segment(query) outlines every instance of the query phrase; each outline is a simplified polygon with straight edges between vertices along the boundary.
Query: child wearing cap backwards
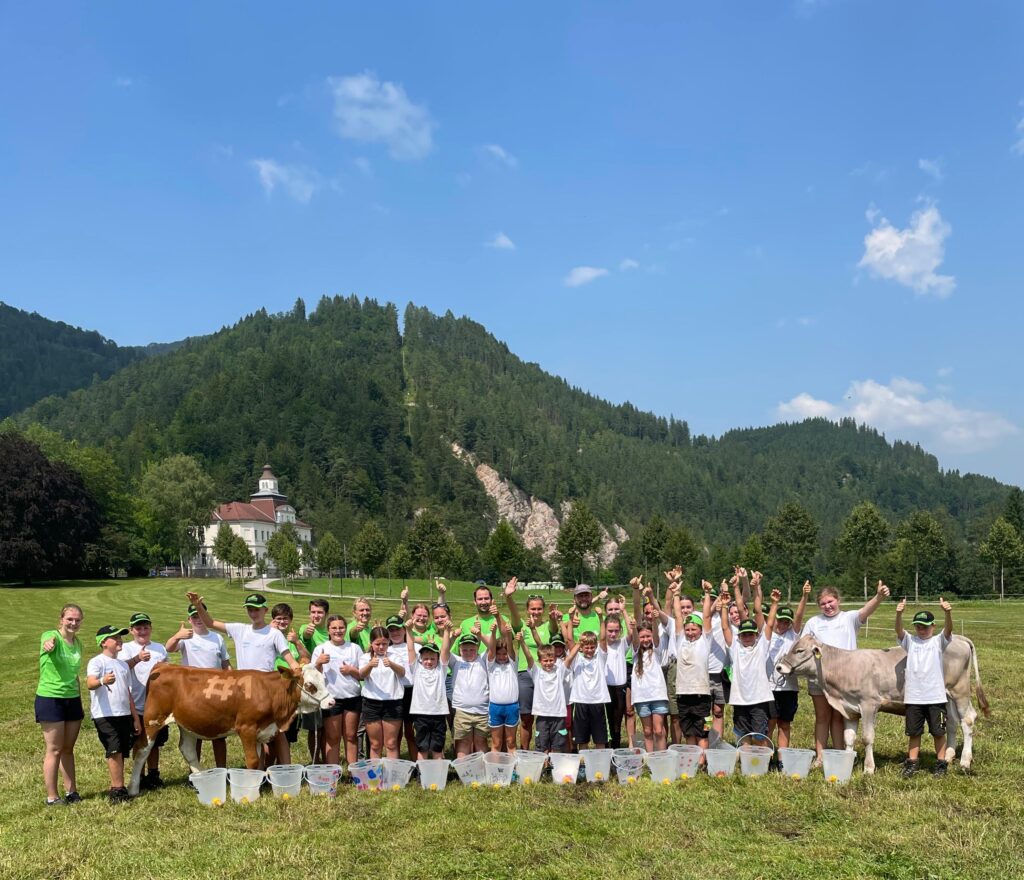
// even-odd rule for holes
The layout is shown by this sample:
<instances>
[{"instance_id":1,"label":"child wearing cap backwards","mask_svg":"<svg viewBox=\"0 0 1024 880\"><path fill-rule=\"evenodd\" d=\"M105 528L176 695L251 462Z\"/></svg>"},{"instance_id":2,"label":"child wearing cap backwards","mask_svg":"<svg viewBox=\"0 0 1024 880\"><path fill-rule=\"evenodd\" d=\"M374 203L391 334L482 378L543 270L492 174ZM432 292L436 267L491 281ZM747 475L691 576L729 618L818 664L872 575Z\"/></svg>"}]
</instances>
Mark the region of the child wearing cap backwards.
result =
<instances>
[{"instance_id":1,"label":"child wearing cap backwards","mask_svg":"<svg viewBox=\"0 0 1024 880\"><path fill-rule=\"evenodd\" d=\"M335 705L330 709L323 710L324 752L327 763L340 764L340 742L345 739L345 761L350 764L358 759L357 736L362 705L359 669L362 653L358 645L346 640L347 622L339 614L327 617L326 626L329 640L314 647L310 660L324 675L328 692L335 698Z\"/></svg>"},{"instance_id":2,"label":"child wearing cap backwards","mask_svg":"<svg viewBox=\"0 0 1024 880\"><path fill-rule=\"evenodd\" d=\"M458 642L457 648L459 655L450 655L449 662L454 679L452 702L455 712L453 735L455 739L456 756L461 757L487 748L487 738L489 731L489 684L485 656L479 654L481 624L478 620L467 633L463 633Z\"/></svg>"},{"instance_id":3,"label":"child wearing cap backwards","mask_svg":"<svg viewBox=\"0 0 1024 880\"><path fill-rule=\"evenodd\" d=\"M151 640L152 628L151 618L145 612L137 612L130 617L129 627L133 640L124 644L118 654L119 659L126 662L130 671L129 685L135 708L140 718L144 715L146 691L150 673L157 663L168 661L168 654L165 646ZM147 760L147 771L141 778L141 789L155 789L163 786L159 770L159 749L168 742L169 728L165 725L157 735ZM144 744L144 739L140 737L135 740L133 754L138 754Z\"/></svg>"},{"instance_id":4,"label":"child wearing cap backwards","mask_svg":"<svg viewBox=\"0 0 1024 880\"><path fill-rule=\"evenodd\" d=\"M413 682L411 709L419 759L443 759L449 710L446 688L446 682L453 627L449 620L441 628L441 645L440 650L434 640L425 640L418 650L411 638L407 641L408 676Z\"/></svg>"},{"instance_id":5,"label":"child wearing cap backwards","mask_svg":"<svg viewBox=\"0 0 1024 880\"><path fill-rule=\"evenodd\" d=\"M415 734L410 713L410 709L413 692L413 684L408 675L406 641L414 642L414 651L421 647L408 635L405 618L398 615L393 615L386 618L385 625L389 638L388 654L393 661L406 668L406 674L401 677L401 682L403 689L402 705L403 713L403 723L407 752L410 760L415 760L416 749L415 740Z\"/></svg>"},{"instance_id":6,"label":"child wearing cap backwards","mask_svg":"<svg viewBox=\"0 0 1024 880\"><path fill-rule=\"evenodd\" d=\"M633 591L634 611L638 622L633 638L634 660L631 678L631 695L636 715L641 719L646 751L663 750L667 745L668 694L663 669L671 649L667 629L661 630L659 613L655 610L648 618L642 614L641 595L654 607L653 594L650 587L643 587L642 576L632 578L630 582Z\"/></svg>"},{"instance_id":7,"label":"child wearing cap backwards","mask_svg":"<svg viewBox=\"0 0 1024 880\"><path fill-rule=\"evenodd\" d=\"M544 644L534 631L534 641L537 645L538 660L536 664L528 646L521 633L515 636L527 660L527 667L533 679L534 688L532 710L535 722L537 749L546 753L566 751L568 744L568 730L566 725L567 703L565 685L571 674L567 666L557 658L555 643ZM561 636L552 637L552 643L557 638L561 642ZM531 630L537 628L531 624Z\"/></svg>"},{"instance_id":8,"label":"child wearing cap backwards","mask_svg":"<svg viewBox=\"0 0 1024 880\"><path fill-rule=\"evenodd\" d=\"M767 667L772 691L772 700L769 713L769 737L773 739L777 730L777 747L781 749L790 746L791 725L797 711L799 689L796 675L784 675L776 670L777 663L792 649L799 637L807 601L812 588L810 582L806 580L795 614L791 606L776 607L775 624L769 638L769 650ZM771 594L772 605L777 605L782 593L774 589Z\"/></svg>"},{"instance_id":9,"label":"child wearing cap backwards","mask_svg":"<svg viewBox=\"0 0 1024 880\"><path fill-rule=\"evenodd\" d=\"M676 629L675 652L677 663L674 689L682 741L688 744L697 744L706 749L708 745L706 722L712 711L712 700L708 668L711 645L712 614L711 583L702 581L703 597L702 613L683 614L684 604L682 600L675 604L674 612Z\"/></svg>"},{"instance_id":10,"label":"child wearing cap backwards","mask_svg":"<svg viewBox=\"0 0 1024 880\"><path fill-rule=\"evenodd\" d=\"M921 740L926 719L935 745L936 763L933 773L937 777L946 775L948 767L946 756L946 713L947 699L942 656L951 642L953 631L951 604L940 597L939 603L944 613L944 627L937 636L934 632L934 615L929 611L918 611L913 618L915 634L911 635L903 629L902 616L906 606L906 598L901 599L896 608L895 627L897 641L907 653L904 699L906 710L906 733L909 738L908 756L904 764L903 776L908 779L918 771Z\"/></svg>"},{"instance_id":11,"label":"child wearing cap backwards","mask_svg":"<svg viewBox=\"0 0 1024 880\"><path fill-rule=\"evenodd\" d=\"M520 718L519 699L518 664L512 624L501 619L500 611L486 641L488 649L486 659L489 695L488 722L490 727L492 752L506 752L514 754L516 747L516 736Z\"/></svg>"},{"instance_id":12,"label":"child wearing cap backwards","mask_svg":"<svg viewBox=\"0 0 1024 880\"><path fill-rule=\"evenodd\" d=\"M135 737L142 733L142 723L131 694L130 685L130 672L127 663L117 658L122 646L122 638L129 633L129 629L108 625L97 630L96 642L101 651L87 663L87 687L90 692L90 711L99 739L105 750L111 785L108 795L112 804L128 801L130 796L124 784L124 758L131 750Z\"/></svg>"},{"instance_id":13,"label":"child wearing cap backwards","mask_svg":"<svg viewBox=\"0 0 1024 880\"><path fill-rule=\"evenodd\" d=\"M731 686L729 703L733 708L733 728L738 737L753 733L767 737L771 691L767 670L768 644L774 628L778 599L775 595L768 619L765 623L759 595L754 603L755 617L741 621L734 636L729 620L728 593L724 591L717 600L718 611L721 616L723 637L728 648L731 665Z\"/></svg>"},{"instance_id":14,"label":"child wearing cap backwards","mask_svg":"<svg viewBox=\"0 0 1024 880\"><path fill-rule=\"evenodd\" d=\"M370 651L361 654L359 671L363 684L362 718L369 741L370 758L380 758L383 750L388 758L398 758L403 716L402 706L404 689L400 681L405 674L405 661L399 665L388 651L391 640L386 627L376 625L369 631Z\"/></svg>"},{"instance_id":15,"label":"child wearing cap backwards","mask_svg":"<svg viewBox=\"0 0 1024 880\"><path fill-rule=\"evenodd\" d=\"M588 630L581 631L578 640L573 643L564 661L565 666L572 672L570 699L573 717L572 724L573 741L577 748L593 743L595 748L607 748L609 734L607 720L608 707L611 701L607 683L607 665L608 653L606 623L602 607L596 606L595 613L601 623L597 634Z\"/></svg>"},{"instance_id":16,"label":"child wearing cap backwards","mask_svg":"<svg viewBox=\"0 0 1024 880\"><path fill-rule=\"evenodd\" d=\"M167 654L180 652L182 665L187 667L215 669L231 669L226 644L221 635L210 631L203 623L195 606L189 605L187 609L188 625L183 621L178 631L166 643ZM213 740L214 759L216 767L227 767L226 737ZM201 753L202 740L197 740L196 745L197 758Z\"/></svg>"}]
</instances>

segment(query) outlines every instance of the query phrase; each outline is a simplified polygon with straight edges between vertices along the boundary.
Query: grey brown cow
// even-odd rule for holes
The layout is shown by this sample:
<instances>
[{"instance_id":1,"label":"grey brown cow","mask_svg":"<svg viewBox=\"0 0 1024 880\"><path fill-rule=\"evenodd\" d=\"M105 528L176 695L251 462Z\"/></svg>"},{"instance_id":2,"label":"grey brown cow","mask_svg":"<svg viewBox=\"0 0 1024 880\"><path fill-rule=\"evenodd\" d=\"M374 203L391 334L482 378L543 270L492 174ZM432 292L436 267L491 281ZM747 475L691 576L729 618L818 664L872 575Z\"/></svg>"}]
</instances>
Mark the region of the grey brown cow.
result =
<instances>
[{"instance_id":1,"label":"grey brown cow","mask_svg":"<svg viewBox=\"0 0 1024 880\"><path fill-rule=\"evenodd\" d=\"M776 666L780 673L816 678L822 687L829 704L843 716L845 746L853 751L858 722L863 720L863 736L865 747L864 772L871 774L875 768L873 749L876 716L879 711L901 715L906 714L903 699L906 665L906 653L903 648L845 650L826 645L811 635L803 635ZM991 713L982 687L975 646L967 637L955 635L943 656L943 662L947 695L948 740L945 759L951 762L956 755L956 727L960 725L963 735L960 763L962 769L969 770L973 755L973 729L977 714L971 700L971 670L973 666L979 706L987 717Z\"/></svg>"}]
</instances>

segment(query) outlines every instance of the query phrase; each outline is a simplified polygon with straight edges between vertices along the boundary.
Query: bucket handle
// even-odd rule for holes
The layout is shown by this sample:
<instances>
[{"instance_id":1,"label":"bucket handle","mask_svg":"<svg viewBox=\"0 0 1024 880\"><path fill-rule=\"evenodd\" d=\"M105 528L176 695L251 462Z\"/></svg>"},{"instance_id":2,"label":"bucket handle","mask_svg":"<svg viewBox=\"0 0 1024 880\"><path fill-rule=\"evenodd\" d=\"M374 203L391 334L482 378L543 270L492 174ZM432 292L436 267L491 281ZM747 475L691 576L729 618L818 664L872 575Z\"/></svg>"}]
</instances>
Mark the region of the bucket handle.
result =
<instances>
[{"instance_id":1,"label":"bucket handle","mask_svg":"<svg viewBox=\"0 0 1024 880\"><path fill-rule=\"evenodd\" d=\"M772 749L774 754L775 747L771 739L766 735L756 732L751 732L739 737L736 741L736 749L742 749L743 741L749 737L757 738L762 741L747 743L751 745L761 746Z\"/></svg>"}]
</instances>

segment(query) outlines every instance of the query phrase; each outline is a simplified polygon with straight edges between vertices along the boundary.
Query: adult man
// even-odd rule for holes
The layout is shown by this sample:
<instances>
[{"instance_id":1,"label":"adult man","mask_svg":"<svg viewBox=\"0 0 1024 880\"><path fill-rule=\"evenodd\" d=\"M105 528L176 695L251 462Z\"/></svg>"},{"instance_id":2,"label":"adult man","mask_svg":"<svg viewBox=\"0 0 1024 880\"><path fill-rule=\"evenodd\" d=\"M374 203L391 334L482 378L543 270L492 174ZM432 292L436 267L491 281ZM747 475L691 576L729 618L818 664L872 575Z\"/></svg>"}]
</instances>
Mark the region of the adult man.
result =
<instances>
[{"instance_id":1,"label":"adult man","mask_svg":"<svg viewBox=\"0 0 1024 880\"><path fill-rule=\"evenodd\" d=\"M573 622L573 638L576 642L582 632L589 632L599 634L601 629L600 618L593 606L593 595L592 588L585 584L580 584L573 590L574 604L570 611L563 615L562 622ZM598 594L598 602L603 601L607 596L606 590Z\"/></svg>"},{"instance_id":2,"label":"adult man","mask_svg":"<svg viewBox=\"0 0 1024 880\"><path fill-rule=\"evenodd\" d=\"M311 655L315 647L329 640L325 621L329 612L329 603L326 599L314 598L308 604L309 622L300 629L299 637L307 653ZM298 724L298 728L307 730L307 743L312 763L324 763L325 759L322 711L318 709L316 712L299 715L293 724Z\"/></svg>"},{"instance_id":3,"label":"adult man","mask_svg":"<svg viewBox=\"0 0 1024 880\"><path fill-rule=\"evenodd\" d=\"M479 586L474 592L474 604L477 610L476 614L466 618L460 624L460 634L470 634L475 626L479 623L479 631L483 633L490 633L496 621L497 606L494 602L492 592L488 586ZM517 581L514 577L506 585L503 592L506 603L509 607L517 587Z\"/></svg>"}]
</instances>

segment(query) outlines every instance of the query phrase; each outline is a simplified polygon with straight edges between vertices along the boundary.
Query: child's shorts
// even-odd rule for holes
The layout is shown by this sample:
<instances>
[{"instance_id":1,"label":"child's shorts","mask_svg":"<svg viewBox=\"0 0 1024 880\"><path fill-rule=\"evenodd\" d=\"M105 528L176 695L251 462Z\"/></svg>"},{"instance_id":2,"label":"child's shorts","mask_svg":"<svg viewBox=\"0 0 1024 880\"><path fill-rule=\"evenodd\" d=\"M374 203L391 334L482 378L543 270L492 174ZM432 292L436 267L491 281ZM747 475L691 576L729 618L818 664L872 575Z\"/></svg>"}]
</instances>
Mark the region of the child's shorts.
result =
<instances>
[{"instance_id":1,"label":"child's shorts","mask_svg":"<svg viewBox=\"0 0 1024 880\"><path fill-rule=\"evenodd\" d=\"M733 706L733 727L737 736L745 735L751 733L756 733L767 736L768 732L770 702L757 703L759 704Z\"/></svg>"},{"instance_id":2,"label":"child's shorts","mask_svg":"<svg viewBox=\"0 0 1024 880\"><path fill-rule=\"evenodd\" d=\"M93 719L99 739L105 750L105 757L109 758L119 753L125 757L130 755L135 737L132 716L101 717Z\"/></svg>"},{"instance_id":3,"label":"child's shorts","mask_svg":"<svg viewBox=\"0 0 1024 880\"><path fill-rule=\"evenodd\" d=\"M607 746L609 734L606 708L608 704L603 703L591 704L575 703L573 707L573 715L572 732L575 743L582 744L593 741L595 745Z\"/></svg>"},{"instance_id":4,"label":"child's shorts","mask_svg":"<svg viewBox=\"0 0 1024 880\"><path fill-rule=\"evenodd\" d=\"M520 718L520 707L518 702L509 704L503 704L489 703L489 728L508 727L513 728L518 726Z\"/></svg>"},{"instance_id":5,"label":"child's shorts","mask_svg":"<svg viewBox=\"0 0 1024 880\"><path fill-rule=\"evenodd\" d=\"M460 709L456 709L454 721L453 735L456 740L460 740L474 734L478 734L486 739L490 731L488 715L483 713L471 713Z\"/></svg>"},{"instance_id":6,"label":"child's shorts","mask_svg":"<svg viewBox=\"0 0 1024 880\"><path fill-rule=\"evenodd\" d=\"M532 707L534 691L534 682L529 670L518 671L519 705L520 715L532 715Z\"/></svg>"},{"instance_id":7,"label":"child's shorts","mask_svg":"<svg viewBox=\"0 0 1024 880\"><path fill-rule=\"evenodd\" d=\"M669 711L668 700L655 700L637 703L634 703L635 712L638 717L643 718L653 715L668 715Z\"/></svg>"},{"instance_id":8,"label":"child's shorts","mask_svg":"<svg viewBox=\"0 0 1024 880\"><path fill-rule=\"evenodd\" d=\"M402 699L386 700L378 700L364 697L362 701L362 720L364 724L388 720L399 720L403 719Z\"/></svg>"},{"instance_id":9,"label":"child's shorts","mask_svg":"<svg viewBox=\"0 0 1024 880\"><path fill-rule=\"evenodd\" d=\"M722 673L709 673L709 679L712 699L715 705L726 705L729 700L731 689L731 683L724 677Z\"/></svg>"},{"instance_id":10,"label":"child's shorts","mask_svg":"<svg viewBox=\"0 0 1024 880\"><path fill-rule=\"evenodd\" d=\"M773 720L785 722L792 722L797 711L799 691L773 691L773 699L769 706L769 717Z\"/></svg>"},{"instance_id":11,"label":"child's shorts","mask_svg":"<svg viewBox=\"0 0 1024 880\"><path fill-rule=\"evenodd\" d=\"M925 705L911 704L906 704L906 736L922 736L926 719L930 735L934 737L944 736L946 732L946 703Z\"/></svg>"},{"instance_id":12,"label":"child's shorts","mask_svg":"<svg viewBox=\"0 0 1024 880\"><path fill-rule=\"evenodd\" d=\"M411 705L413 693L413 686L406 686L404 689L402 701L403 713L403 718L409 718L411 714Z\"/></svg>"},{"instance_id":13,"label":"child's shorts","mask_svg":"<svg viewBox=\"0 0 1024 880\"><path fill-rule=\"evenodd\" d=\"M418 751L426 753L432 752L436 753L443 752L446 738L448 715L417 715L412 718L416 745Z\"/></svg>"},{"instance_id":14,"label":"child's shorts","mask_svg":"<svg viewBox=\"0 0 1024 880\"><path fill-rule=\"evenodd\" d=\"M567 743L568 731L563 718L546 716L537 716L535 720L536 738L536 746L539 751L550 752L564 752Z\"/></svg>"},{"instance_id":15,"label":"child's shorts","mask_svg":"<svg viewBox=\"0 0 1024 880\"><path fill-rule=\"evenodd\" d=\"M690 737L703 738L707 736L706 720L712 711L712 696L708 694L677 694L676 701L680 721L682 737Z\"/></svg>"}]
</instances>

